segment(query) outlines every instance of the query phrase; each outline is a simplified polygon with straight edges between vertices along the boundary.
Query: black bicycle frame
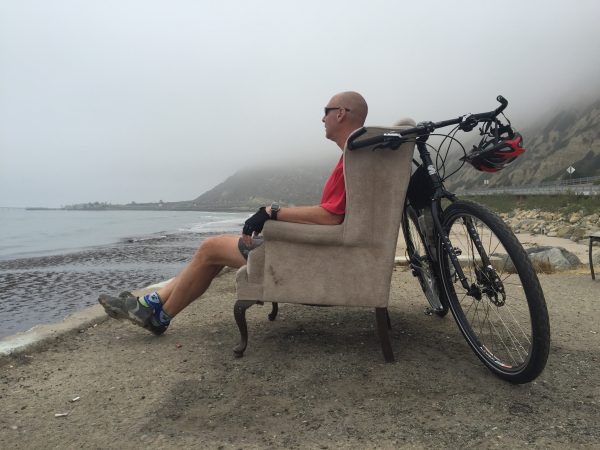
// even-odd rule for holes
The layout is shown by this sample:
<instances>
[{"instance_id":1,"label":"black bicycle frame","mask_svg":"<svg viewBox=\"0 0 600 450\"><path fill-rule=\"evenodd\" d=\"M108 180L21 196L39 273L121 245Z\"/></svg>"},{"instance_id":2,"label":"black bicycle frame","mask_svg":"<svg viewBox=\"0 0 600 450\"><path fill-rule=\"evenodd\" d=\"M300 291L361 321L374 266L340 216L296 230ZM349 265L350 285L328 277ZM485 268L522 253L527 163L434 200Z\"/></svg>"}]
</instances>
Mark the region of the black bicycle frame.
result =
<instances>
[{"instance_id":1,"label":"black bicycle frame","mask_svg":"<svg viewBox=\"0 0 600 450\"><path fill-rule=\"evenodd\" d=\"M433 188L433 192L431 200L431 211L436 230L439 236L445 251L448 255L455 269L457 275L463 287L469 293L473 292L459 262L455 251L440 221L442 212L441 205L441 199L445 198L452 202L456 200L455 195L445 189L443 182L434 165L426 143L428 135L418 137L416 144L421 159L430 177ZM482 244L478 234L470 220L466 220L465 223L467 230L479 253L485 266L489 266L490 262L489 258Z\"/></svg>"}]
</instances>

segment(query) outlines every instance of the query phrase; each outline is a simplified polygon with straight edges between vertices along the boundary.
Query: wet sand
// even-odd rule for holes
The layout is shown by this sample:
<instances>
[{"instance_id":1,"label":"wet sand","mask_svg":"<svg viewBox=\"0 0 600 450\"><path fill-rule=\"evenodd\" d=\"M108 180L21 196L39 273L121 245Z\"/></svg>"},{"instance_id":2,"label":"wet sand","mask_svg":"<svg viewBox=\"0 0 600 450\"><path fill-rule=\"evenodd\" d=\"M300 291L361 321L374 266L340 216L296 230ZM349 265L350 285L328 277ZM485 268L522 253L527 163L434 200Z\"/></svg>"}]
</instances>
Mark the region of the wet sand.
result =
<instances>
[{"instance_id":1,"label":"wet sand","mask_svg":"<svg viewBox=\"0 0 600 450\"><path fill-rule=\"evenodd\" d=\"M181 233L128 242L57 255L7 260L0 260L0 307L8 320L4 320L0 332L0 338L26 330L38 324L59 322L67 315L97 303L98 294L102 292L113 293L141 288L158 281L169 279L178 273L190 259L200 243L209 234Z\"/></svg>"}]
</instances>

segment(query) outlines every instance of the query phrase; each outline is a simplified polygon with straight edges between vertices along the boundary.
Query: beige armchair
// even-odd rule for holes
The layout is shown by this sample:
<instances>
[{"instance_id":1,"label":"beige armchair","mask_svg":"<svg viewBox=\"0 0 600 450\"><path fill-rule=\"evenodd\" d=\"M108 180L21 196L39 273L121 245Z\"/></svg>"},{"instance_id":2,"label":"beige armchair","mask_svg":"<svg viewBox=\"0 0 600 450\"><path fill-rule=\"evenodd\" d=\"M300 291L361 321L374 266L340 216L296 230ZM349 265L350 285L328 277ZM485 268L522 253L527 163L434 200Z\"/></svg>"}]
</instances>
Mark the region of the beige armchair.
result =
<instances>
[{"instance_id":1,"label":"beige armchair","mask_svg":"<svg viewBox=\"0 0 600 450\"><path fill-rule=\"evenodd\" d=\"M236 276L237 296L234 313L241 335L241 342L234 350L236 356L242 357L247 345L247 325L245 315L247 308L257 303L272 302L274 307L268 319L275 320L278 302L314 305L327 305L375 308L378 333L386 361L394 361L388 330L390 326L387 308L396 247L403 208L410 175L414 143L404 143L397 150L366 148L344 151L344 168L346 191L346 211L344 223L337 225L310 225L273 221L268 221L263 229L264 244L250 252L247 265L239 269ZM393 130L399 130L407 126L385 128L369 127L358 130L348 140L367 130L355 140L359 141ZM414 122L410 121L405 125L414 126Z\"/></svg>"}]
</instances>

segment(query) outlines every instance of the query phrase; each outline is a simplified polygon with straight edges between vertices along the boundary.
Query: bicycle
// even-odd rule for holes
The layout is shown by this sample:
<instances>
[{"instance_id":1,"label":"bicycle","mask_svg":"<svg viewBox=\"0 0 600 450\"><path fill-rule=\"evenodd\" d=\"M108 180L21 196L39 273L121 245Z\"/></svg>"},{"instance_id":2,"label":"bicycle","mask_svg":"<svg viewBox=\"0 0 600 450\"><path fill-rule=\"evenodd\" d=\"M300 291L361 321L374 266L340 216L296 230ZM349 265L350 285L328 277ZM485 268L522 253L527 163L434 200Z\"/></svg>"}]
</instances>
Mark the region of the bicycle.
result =
<instances>
[{"instance_id":1,"label":"bicycle","mask_svg":"<svg viewBox=\"0 0 600 450\"><path fill-rule=\"evenodd\" d=\"M501 105L493 111L467 115L435 123L425 121L410 129L392 129L382 135L359 140L364 131L358 130L349 140L348 149L367 147L396 149L404 142L415 140L420 162L413 158L416 169L411 177L402 220L402 228L406 243L409 266L419 282L433 313L443 318L450 309L462 334L478 358L497 376L512 383L518 384L533 381L543 370L547 361L550 343L549 319L543 292L531 261L510 228L491 210L475 202L460 199L445 188L444 181L467 163L482 171L493 172L500 170L515 159L523 152L521 135L513 131L509 121L503 113L509 102L501 96L497 96ZM445 177L445 164L451 142L459 142L464 153L460 167ZM480 124L481 141L469 154L455 136L458 131L470 132ZM445 136L437 149L427 143L430 136ZM455 129L444 135L433 134L436 129L454 125ZM436 150L438 164L434 165L428 146ZM450 143L443 157L440 151L448 138ZM506 124L499 119L500 113L506 120Z\"/></svg>"}]
</instances>

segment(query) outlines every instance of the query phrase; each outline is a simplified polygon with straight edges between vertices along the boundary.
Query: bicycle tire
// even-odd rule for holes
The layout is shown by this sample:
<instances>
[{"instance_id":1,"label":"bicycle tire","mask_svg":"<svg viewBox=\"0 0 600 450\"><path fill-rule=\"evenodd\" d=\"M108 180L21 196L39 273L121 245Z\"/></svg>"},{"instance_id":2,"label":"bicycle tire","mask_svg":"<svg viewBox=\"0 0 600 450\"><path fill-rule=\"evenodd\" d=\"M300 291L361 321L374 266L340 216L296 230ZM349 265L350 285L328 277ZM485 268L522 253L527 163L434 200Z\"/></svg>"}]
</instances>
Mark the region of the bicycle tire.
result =
<instances>
[{"instance_id":1,"label":"bicycle tire","mask_svg":"<svg viewBox=\"0 0 600 450\"><path fill-rule=\"evenodd\" d=\"M453 316L467 342L479 359L495 374L501 378L515 384L527 383L535 379L545 369L550 345L550 330L547 309L542 289L534 269L524 249L511 230L498 216L482 205L472 202L460 200L449 206L442 215L442 225L459 256L460 264L469 282L471 293L462 287L448 256L440 258L440 274ZM470 220L477 231L481 243L490 258L490 265L485 266L468 231L465 219ZM439 255L443 254L441 240L438 244ZM481 298L477 300L477 290Z\"/></svg>"},{"instance_id":2,"label":"bicycle tire","mask_svg":"<svg viewBox=\"0 0 600 450\"><path fill-rule=\"evenodd\" d=\"M427 251L425 239L419 227L417 214L414 208L407 204L404 211L402 222L402 229L405 240L408 259L414 276L418 279L420 285L431 307L431 311L439 317L443 317L447 315L449 309L441 285L441 281L437 271L437 265L433 263Z\"/></svg>"}]
</instances>

